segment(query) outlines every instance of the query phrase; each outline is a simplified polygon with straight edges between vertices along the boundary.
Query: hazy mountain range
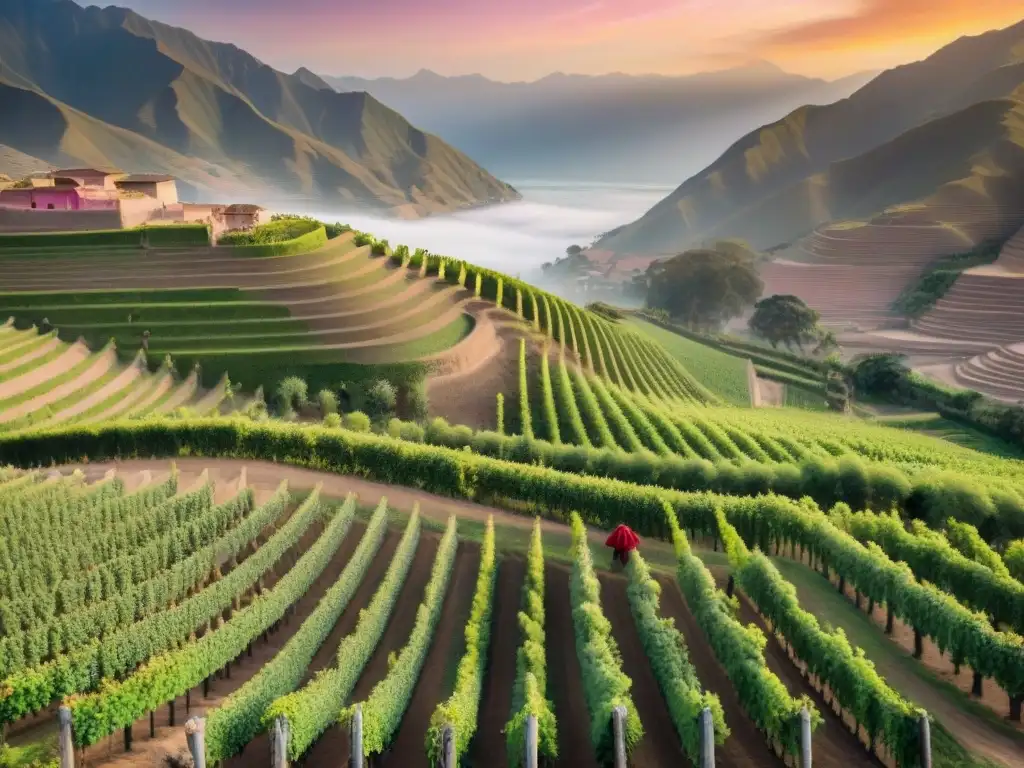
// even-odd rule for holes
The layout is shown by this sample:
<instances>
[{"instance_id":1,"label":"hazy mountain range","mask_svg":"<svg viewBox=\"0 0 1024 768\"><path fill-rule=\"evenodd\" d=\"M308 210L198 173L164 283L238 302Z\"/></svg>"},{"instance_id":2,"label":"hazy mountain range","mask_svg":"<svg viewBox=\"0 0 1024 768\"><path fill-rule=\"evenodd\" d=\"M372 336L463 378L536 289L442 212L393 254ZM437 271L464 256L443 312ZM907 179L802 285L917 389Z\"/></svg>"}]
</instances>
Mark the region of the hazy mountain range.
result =
<instances>
[{"instance_id":1,"label":"hazy mountain range","mask_svg":"<svg viewBox=\"0 0 1024 768\"><path fill-rule=\"evenodd\" d=\"M870 216L893 204L916 201L961 205L1024 205L1024 25L1024 21L1011 27L954 42L924 60L886 71L848 98L831 105L803 107L742 137L713 163L689 179L643 217L603 238L597 246L618 252L662 253L719 237L741 237L762 248L788 242L827 221Z\"/></svg>"},{"instance_id":2,"label":"hazy mountain range","mask_svg":"<svg viewBox=\"0 0 1024 768\"><path fill-rule=\"evenodd\" d=\"M611 74L602 76L554 74L533 82L502 83L477 75L445 77L425 69L405 79L318 76L304 69L294 74L312 85L318 82L341 91L366 91L425 130L433 132L502 177L640 183L673 183L707 164L753 126L774 120L796 107L811 103L827 104L850 94L874 76L865 72L833 83L791 74L763 61L734 69L680 77Z\"/></svg>"},{"instance_id":3,"label":"hazy mountain range","mask_svg":"<svg viewBox=\"0 0 1024 768\"><path fill-rule=\"evenodd\" d=\"M336 93L308 76L280 73L234 45L206 41L187 31L153 22L121 7L83 8L68 0L0 0L0 144L55 165L117 166L126 170L167 172L185 181L185 191L208 198L238 193L265 203L302 199L373 206L410 216L517 198L518 194L449 144L410 125L402 116L365 93Z\"/></svg>"}]
</instances>

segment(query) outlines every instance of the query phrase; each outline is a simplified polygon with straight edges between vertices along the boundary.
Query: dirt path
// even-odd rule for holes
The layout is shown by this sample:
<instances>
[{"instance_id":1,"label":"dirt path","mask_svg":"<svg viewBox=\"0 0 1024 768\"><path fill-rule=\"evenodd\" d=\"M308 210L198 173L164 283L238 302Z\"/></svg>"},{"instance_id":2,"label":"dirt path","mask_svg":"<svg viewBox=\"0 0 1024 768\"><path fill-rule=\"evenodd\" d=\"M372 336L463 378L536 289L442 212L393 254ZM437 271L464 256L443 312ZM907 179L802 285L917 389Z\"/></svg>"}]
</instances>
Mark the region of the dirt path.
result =
<instances>
[{"instance_id":1,"label":"dirt path","mask_svg":"<svg viewBox=\"0 0 1024 768\"><path fill-rule=\"evenodd\" d=\"M576 651L569 590L570 572L564 567L549 565L545 567L545 589L546 637L548 672L548 695L553 704L558 727L558 742L559 762L578 768L596 768L598 764L590 742L590 719L582 686L582 674Z\"/></svg>"},{"instance_id":2,"label":"dirt path","mask_svg":"<svg viewBox=\"0 0 1024 768\"><path fill-rule=\"evenodd\" d=\"M169 392L174 383L174 377L168 371L158 375L159 379L143 398L133 405L126 415L130 417L141 414L152 408L153 405Z\"/></svg>"},{"instance_id":3,"label":"dirt path","mask_svg":"<svg viewBox=\"0 0 1024 768\"><path fill-rule=\"evenodd\" d=\"M632 681L631 694L644 728L644 737L631 753L634 765L655 768L672 768L685 762L677 732L637 631L626 592L627 580L622 575L600 574L603 610L612 627L613 634L622 655L623 671Z\"/></svg>"},{"instance_id":4,"label":"dirt path","mask_svg":"<svg viewBox=\"0 0 1024 768\"><path fill-rule=\"evenodd\" d=\"M365 527L357 521L351 528L328 565L304 596L295 605L295 614L281 623L277 631L268 634L266 642L259 639L242 655L229 665L226 676L210 678L209 696L203 697L202 685L172 703L133 725L134 746L130 753L123 752L123 741L118 734L86 750L86 764L92 768L102 765L131 766L156 766L165 764L166 757L187 749L183 724L189 715L202 715L220 705L226 697L254 676L294 635L328 589L340 575L355 549ZM272 588L295 562L316 540L322 530L321 524L312 527L280 561L268 586ZM174 726L169 725L172 705L176 716ZM259 765L266 765L268 761L265 752ZM150 738L151 722L156 735Z\"/></svg>"},{"instance_id":5,"label":"dirt path","mask_svg":"<svg viewBox=\"0 0 1024 768\"><path fill-rule=\"evenodd\" d=\"M759 395L759 400L757 404L760 407L769 407L780 408L785 405L785 384L762 378L756 376L756 384Z\"/></svg>"},{"instance_id":6,"label":"dirt path","mask_svg":"<svg viewBox=\"0 0 1024 768\"><path fill-rule=\"evenodd\" d=\"M517 404L519 365L519 337L529 337L525 325L507 322L513 316L480 306L478 302L471 302L466 306L476 321L473 331L458 344L442 353L426 360L435 372L426 380L431 415L440 416L452 423L467 424L478 429L494 429L496 425L496 394L504 394L506 426Z\"/></svg>"},{"instance_id":7,"label":"dirt path","mask_svg":"<svg viewBox=\"0 0 1024 768\"><path fill-rule=\"evenodd\" d=\"M453 688L456 668L465 649L464 631L473 599L480 562L480 547L472 542L461 542L458 551L442 612L433 640L411 700L405 713L391 749L375 761L375 765L402 768L406 766L420 766L430 768L425 749L425 739L435 707L450 696Z\"/></svg>"},{"instance_id":8,"label":"dirt path","mask_svg":"<svg viewBox=\"0 0 1024 768\"><path fill-rule=\"evenodd\" d=\"M154 408L152 412L156 414L165 414L173 412L175 409L188 403L198 390L198 377L193 371L184 381L180 383L168 399Z\"/></svg>"},{"instance_id":9,"label":"dirt path","mask_svg":"<svg viewBox=\"0 0 1024 768\"><path fill-rule=\"evenodd\" d=\"M763 736L743 710L737 693L717 659L707 639L687 605L674 579L666 576L658 579L662 587L661 598L661 610L664 617L673 619L676 627L685 636L689 657L704 688L718 696L723 707L726 722L731 731L723 746L716 748L716 761L718 765L734 768L780 768L785 764L772 753Z\"/></svg>"},{"instance_id":10,"label":"dirt path","mask_svg":"<svg viewBox=\"0 0 1024 768\"><path fill-rule=\"evenodd\" d=\"M43 425L52 425L73 419L105 401L116 393L126 390L134 385L138 379L143 376L143 369L140 364L135 363L124 368L112 379L95 391L66 408L58 412Z\"/></svg>"},{"instance_id":11,"label":"dirt path","mask_svg":"<svg viewBox=\"0 0 1024 768\"><path fill-rule=\"evenodd\" d=\"M406 642L414 624L418 605L422 600L425 587L429 579L440 536L425 530L421 535L419 545L409 572L384 634L355 686L349 702L359 702L365 700L375 685L387 675L389 655L393 652L398 653ZM303 758L303 765L309 768L332 768L345 762L345 756L350 753L350 742L348 729L335 723L312 746Z\"/></svg>"},{"instance_id":12,"label":"dirt path","mask_svg":"<svg viewBox=\"0 0 1024 768\"><path fill-rule=\"evenodd\" d=\"M516 660L520 636L517 617L521 602L521 593L525 570L525 562L518 558L507 557L500 560L492 618L491 637L481 702L477 733L470 747L468 768L506 768L508 764L504 728L511 714L512 696L516 673Z\"/></svg>"},{"instance_id":13,"label":"dirt path","mask_svg":"<svg viewBox=\"0 0 1024 768\"><path fill-rule=\"evenodd\" d=\"M204 394L197 400L189 406L199 415L204 415L208 414L217 408L224 401L226 394L226 382L222 378L215 387Z\"/></svg>"}]
</instances>

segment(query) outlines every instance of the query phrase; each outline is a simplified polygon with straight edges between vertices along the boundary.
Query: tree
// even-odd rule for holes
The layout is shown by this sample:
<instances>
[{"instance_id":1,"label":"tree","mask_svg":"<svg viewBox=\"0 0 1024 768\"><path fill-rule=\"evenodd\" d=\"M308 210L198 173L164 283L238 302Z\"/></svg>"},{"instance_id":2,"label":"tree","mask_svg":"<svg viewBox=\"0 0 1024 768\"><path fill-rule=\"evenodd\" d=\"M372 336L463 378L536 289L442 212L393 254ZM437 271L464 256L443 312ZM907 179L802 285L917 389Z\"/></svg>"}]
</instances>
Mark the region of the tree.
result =
<instances>
[{"instance_id":1,"label":"tree","mask_svg":"<svg viewBox=\"0 0 1024 768\"><path fill-rule=\"evenodd\" d=\"M584 249L578 245L574 244L567 247L566 251L566 255L571 258L580 255Z\"/></svg>"},{"instance_id":2,"label":"tree","mask_svg":"<svg viewBox=\"0 0 1024 768\"><path fill-rule=\"evenodd\" d=\"M388 417L394 413L397 406L397 389L392 383L384 379L380 379L373 383L366 393L365 404L370 416L379 419Z\"/></svg>"},{"instance_id":3,"label":"tree","mask_svg":"<svg viewBox=\"0 0 1024 768\"><path fill-rule=\"evenodd\" d=\"M337 395L331 390L326 388L317 393L317 400L322 418L332 414L337 413L339 408L339 403Z\"/></svg>"},{"instance_id":4,"label":"tree","mask_svg":"<svg viewBox=\"0 0 1024 768\"><path fill-rule=\"evenodd\" d=\"M794 343L802 350L804 344L823 338L826 333L818 327L819 313L811 308L801 299L792 295L774 295L756 302L754 313L749 322L749 327L755 335L765 339L775 348L781 343L790 348Z\"/></svg>"},{"instance_id":5,"label":"tree","mask_svg":"<svg viewBox=\"0 0 1024 768\"><path fill-rule=\"evenodd\" d=\"M893 396L897 394L909 373L904 363L904 356L895 354L884 353L868 355L858 362L854 369L853 376L854 384L858 392Z\"/></svg>"},{"instance_id":6,"label":"tree","mask_svg":"<svg viewBox=\"0 0 1024 768\"><path fill-rule=\"evenodd\" d=\"M728 253L715 249L696 249L651 264L646 271L647 286L646 306L651 309L664 309L676 321L697 329L710 329L719 328L730 319L739 315L759 298L763 290L763 283L757 273L753 258L738 249L730 249Z\"/></svg>"},{"instance_id":7,"label":"tree","mask_svg":"<svg viewBox=\"0 0 1024 768\"><path fill-rule=\"evenodd\" d=\"M277 390L277 402L280 413L284 416L290 417L296 409L300 409L306 405L308 396L308 385L301 377L290 376L283 379L279 384Z\"/></svg>"}]
</instances>

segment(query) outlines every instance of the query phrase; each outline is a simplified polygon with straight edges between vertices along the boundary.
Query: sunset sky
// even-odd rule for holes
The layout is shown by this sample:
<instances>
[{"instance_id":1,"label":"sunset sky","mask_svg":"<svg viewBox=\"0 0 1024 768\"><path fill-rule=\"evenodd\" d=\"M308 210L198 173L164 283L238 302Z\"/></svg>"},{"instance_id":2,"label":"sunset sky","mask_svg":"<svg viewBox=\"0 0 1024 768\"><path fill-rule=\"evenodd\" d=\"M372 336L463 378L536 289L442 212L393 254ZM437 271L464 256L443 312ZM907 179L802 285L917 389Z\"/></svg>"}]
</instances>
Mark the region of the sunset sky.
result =
<instances>
[{"instance_id":1,"label":"sunset sky","mask_svg":"<svg viewBox=\"0 0 1024 768\"><path fill-rule=\"evenodd\" d=\"M408 76L423 67L448 75L477 72L499 80L530 80L555 71L592 74L611 72L680 74L728 67L754 59L767 59L788 70L814 76L836 77L864 70L884 68L920 58L960 36L1009 25L1024 18L1022 0L692 0L353 0L108 0L129 7L149 17L188 28L206 38L235 43L274 66L290 71L302 65L329 75Z\"/></svg>"}]
</instances>

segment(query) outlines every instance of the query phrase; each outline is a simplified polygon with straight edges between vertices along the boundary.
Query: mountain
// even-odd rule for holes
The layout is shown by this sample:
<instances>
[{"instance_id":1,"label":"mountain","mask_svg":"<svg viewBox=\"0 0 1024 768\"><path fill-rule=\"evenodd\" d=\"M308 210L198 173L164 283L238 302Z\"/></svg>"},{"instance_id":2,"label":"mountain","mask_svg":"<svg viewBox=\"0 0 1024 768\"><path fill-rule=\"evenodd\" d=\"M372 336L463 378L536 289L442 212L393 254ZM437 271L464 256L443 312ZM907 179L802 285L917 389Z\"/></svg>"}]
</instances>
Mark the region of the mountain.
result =
<instances>
[{"instance_id":1,"label":"mountain","mask_svg":"<svg viewBox=\"0 0 1024 768\"><path fill-rule=\"evenodd\" d=\"M153 22L121 7L83 8L68 0L0 0L0 143L58 165L99 165L172 173L198 196L241 191L268 204L316 199L318 203L372 206L411 216L518 198L518 193L437 137L413 127L405 118L365 93L337 93L305 69L293 74L280 73L234 45L205 41L188 31Z\"/></svg>"},{"instance_id":2,"label":"mountain","mask_svg":"<svg viewBox=\"0 0 1024 768\"><path fill-rule=\"evenodd\" d=\"M585 181L647 183L674 182L706 165L751 127L777 118L806 103L829 103L846 96L873 76L868 72L834 83L789 74L764 61L733 69L681 77L623 75L585 76L556 73L534 82L502 83L477 75L444 77L426 69L407 79L322 78L340 91L366 91L473 157L498 174L510 178L571 179Z\"/></svg>"},{"instance_id":3,"label":"mountain","mask_svg":"<svg viewBox=\"0 0 1024 768\"><path fill-rule=\"evenodd\" d=\"M0 177L7 177L7 179L19 179L34 173L47 171L51 168L46 162L21 152L6 145L0 144ZM0 178L0 183L5 179Z\"/></svg>"},{"instance_id":4,"label":"mountain","mask_svg":"<svg viewBox=\"0 0 1024 768\"><path fill-rule=\"evenodd\" d=\"M1023 21L1006 29L957 40L924 60L886 71L848 98L827 106L801 108L742 137L713 163L689 179L637 221L614 231L597 243L599 248L618 252L661 253L722 236L743 237L759 248L789 242L828 221L866 217L897 204L923 201L935 204L1010 205L1024 197L1024 25Z\"/></svg>"}]
</instances>

